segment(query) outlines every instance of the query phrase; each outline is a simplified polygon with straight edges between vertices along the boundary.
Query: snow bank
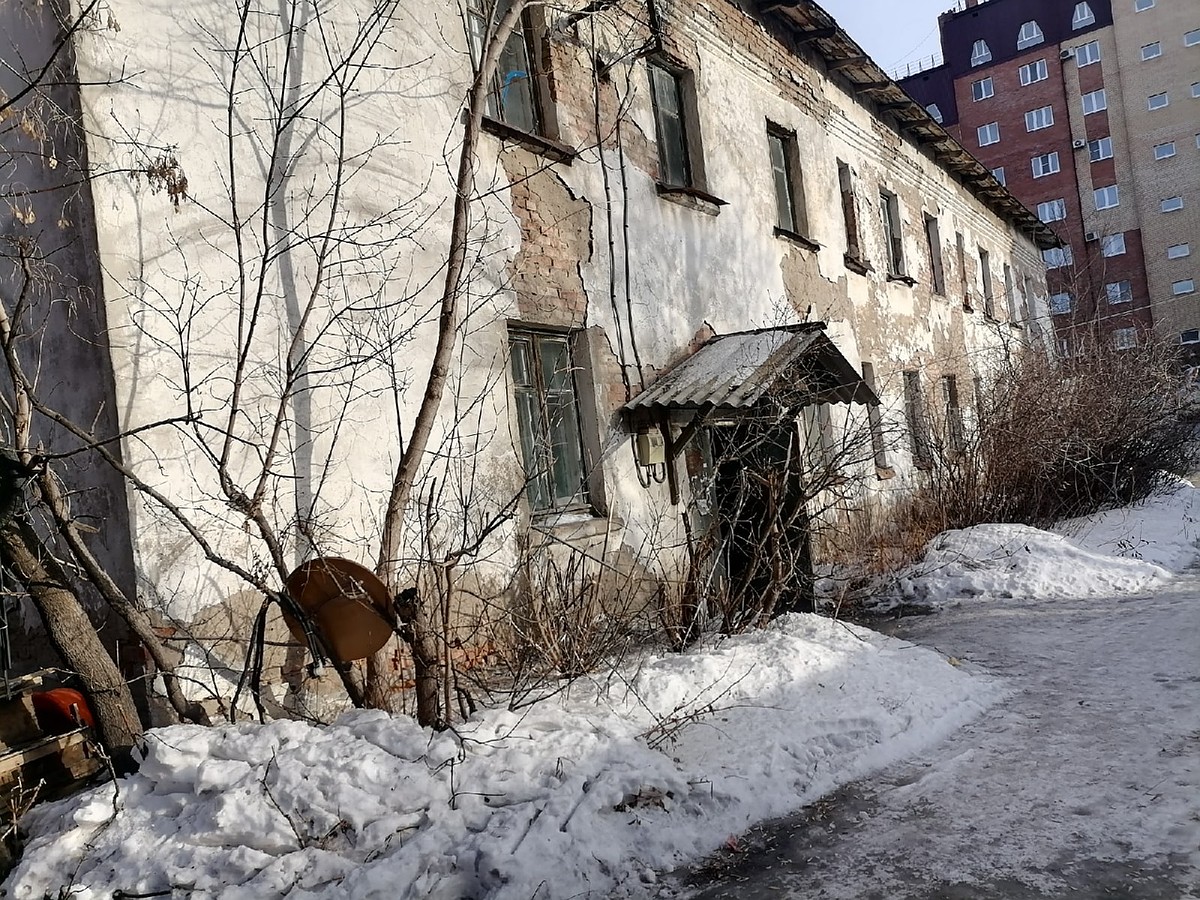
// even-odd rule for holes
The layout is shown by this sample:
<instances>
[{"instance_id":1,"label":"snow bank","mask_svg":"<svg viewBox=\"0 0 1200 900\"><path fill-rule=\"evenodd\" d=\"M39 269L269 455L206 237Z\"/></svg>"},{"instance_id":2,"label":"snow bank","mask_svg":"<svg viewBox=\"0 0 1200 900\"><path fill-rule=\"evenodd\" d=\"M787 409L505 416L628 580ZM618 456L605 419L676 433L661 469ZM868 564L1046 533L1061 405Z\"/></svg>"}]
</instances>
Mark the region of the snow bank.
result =
<instances>
[{"instance_id":1,"label":"snow bank","mask_svg":"<svg viewBox=\"0 0 1200 900\"><path fill-rule=\"evenodd\" d=\"M994 681L967 674L930 650L816 616L785 616L770 630L712 643L694 653L656 657L616 678L575 684L570 692L518 712L490 711L452 732L433 735L406 719L359 711L326 728L296 722L205 728L182 726L153 731L141 772L121 781L115 802L112 785L33 810L23 821L30 837L24 857L5 885L9 898L39 898L72 884L75 900L179 888L194 898L510 898L522 900L644 895L659 873L709 851L758 820L786 813L836 786L929 746L997 700L1003 690Z\"/></svg>"},{"instance_id":2,"label":"snow bank","mask_svg":"<svg viewBox=\"0 0 1200 900\"><path fill-rule=\"evenodd\" d=\"M967 599L1018 598L1033 600L1074 599L1135 594L1156 590L1196 561L1200 534L1200 490L1180 481L1170 490L1136 505L1063 522L1053 533L1022 525L986 524L940 534L930 542L921 561L900 573L893 588L882 597L877 607L885 610L901 603L935 607Z\"/></svg>"},{"instance_id":3,"label":"snow bank","mask_svg":"<svg viewBox=\"0 0 1200 900\"><path fill-rule=\"evenodd\" d=\"M1132 506L1066 521L1053 530L1068 537L1078 546L1120 558L1140 559L1162 567L1173 573L1179 573L1195 563L1198 555L1197 542L1200 538L1200 491L1187 481L1179 480L1170 489Z\"/></svg>"}]
</instances>

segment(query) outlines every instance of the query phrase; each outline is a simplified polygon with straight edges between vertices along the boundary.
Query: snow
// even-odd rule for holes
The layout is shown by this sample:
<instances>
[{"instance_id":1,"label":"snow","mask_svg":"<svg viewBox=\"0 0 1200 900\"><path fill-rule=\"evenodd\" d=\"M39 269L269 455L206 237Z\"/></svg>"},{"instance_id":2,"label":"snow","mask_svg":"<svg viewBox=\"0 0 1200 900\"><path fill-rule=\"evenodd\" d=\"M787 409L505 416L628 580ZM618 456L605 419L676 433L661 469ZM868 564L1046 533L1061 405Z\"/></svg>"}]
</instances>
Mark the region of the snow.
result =
<instances>
[{"instance_id":1,"label":"snow","mask_svg":"<svg viewBox=\"0 0 1200 900\"><path fill-rule=\"evenodd\" d=\"M449 732L432 733L403 718L357 711L326 727L291 721L208 728L181 726L152 731L140 773L86 794L37 808L25 817L28 849L5 885L10 898L39 898L68 887L78 900L180 888L199 898L540 898L645 896L663 873L710 851L757 821L786 813L844 783L936 744L1005 694L995 679L968 674L934 651L821 617L794 614L759 632L707 643L689 654L654 656L606 678L576 682L570 689L520 711L490 710Z\"/></svg>"},{"instance_id":2,"label":"snow","mask_svg":"<svg viewBox=\"0 0 1200 900\"><path fill-rule=\"evenodd\" d=\"M845 788L812 824L788 820L772 831L769 851L738 868L735 878L700 892L696 900L778 900L820 897L828 900L926 900L933 897L990 900L1118 897L1141 900L1200 898L1200 647L1200 576L1188 572L1148 597L1113 596L1035 603L1019 598L956 605L937 615L905 617L893 623L903 637L954 655L965 669L1001 674L1013 693L935 749Z\"/></svg>"},{"instance_id":3,"label":"snow","mask_svg":"<svg viewBox=\"0 0 1200 900\"><path fill-rule=\"evenodd\" d=\"M1162 493L1135 505L1061 523L1053 532L1015 524L985 524L941 533L928 544L922 559L897 575L894 587L882 594L876 607L883 610L902 604L937 608L965 601L1016 598L1037 601L1136 595L1162 588L1197 559L1200 515L1200 490L1181 480Z\"/></svg>"}]
</instances>

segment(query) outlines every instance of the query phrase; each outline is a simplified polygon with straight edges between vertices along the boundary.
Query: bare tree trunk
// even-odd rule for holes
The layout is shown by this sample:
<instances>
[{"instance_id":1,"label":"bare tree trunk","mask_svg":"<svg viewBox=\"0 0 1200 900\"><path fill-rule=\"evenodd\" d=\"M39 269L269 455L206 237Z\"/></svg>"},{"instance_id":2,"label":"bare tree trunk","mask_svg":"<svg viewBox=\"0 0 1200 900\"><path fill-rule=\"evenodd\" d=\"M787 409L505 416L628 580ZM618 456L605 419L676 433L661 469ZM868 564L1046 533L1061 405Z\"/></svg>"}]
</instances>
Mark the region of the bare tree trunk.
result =
<instances>
[{"instance_id":1,"label":"bare tree trunk","mask_svg":"<svg viewBox=\"0 0 1200 900\"><path fill-rule=\"evenodd\" d=\"M467 97L467 114L460 157L445 280L440 307L437 342L420 407L396 471L386 513L376 573L394 596L399 591L397 561L404 533L405 518L412 492L441 405L458 330L459 304L467 266L471 203L475 194L478 142L493 76L497 69L500 55L524 12L529 0L514 0L486 43ZM411 626L411 640L416 684L418 721L425 726L441 725L438 676L437 610L419 599ZM382 676L388 662L378 654L368 663L368 706L391 707Z\"/></svg>"},{"instance_id":2,"label":"bare tree trunk","mask_svg":"<svg viewBox=\"0 0 1200 900\"><path fill-rule=\"evenodd\" d=\"M25 587L38 610L50 641L68 669L79 675L84 691L95 717L100 739L120 769L129 766L131 752L141 737L142 728L129 687L102 643L76 594L66 573L47 550L43 542L27 522L15 519L0 527L0 554Z\"/></svg>"}]
</instances>

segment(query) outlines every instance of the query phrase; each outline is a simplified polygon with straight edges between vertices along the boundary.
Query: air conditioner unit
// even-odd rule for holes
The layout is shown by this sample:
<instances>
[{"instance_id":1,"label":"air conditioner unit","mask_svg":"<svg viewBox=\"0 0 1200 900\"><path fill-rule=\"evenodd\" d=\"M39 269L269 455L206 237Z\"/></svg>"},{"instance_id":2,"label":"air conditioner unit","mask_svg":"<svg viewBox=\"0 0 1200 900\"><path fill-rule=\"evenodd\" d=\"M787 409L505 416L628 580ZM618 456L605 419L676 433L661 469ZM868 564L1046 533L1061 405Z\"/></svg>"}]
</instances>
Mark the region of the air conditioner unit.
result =
<instances>
[{"instance_id":1,"label":"air conditioner unit","mask_svg":"<svg viewBox=\"0 0 1200 900\"><path fill-rule=\"evenodd\" d=\"M1094 242L1099 241L1101 236L1099 232L1093 231L1089 231L1084 233L1085 241L1090 242Z\"/></svg>"},{"instance_id":2,"label":"air conditioner unit","mask_svg":"<svg viewBox=\"0 0 1200 900\"><path fill-rule=\"evenodd\" d=\"M1074 50L1069 48L1067 49L1063 49L1060 53L1060 59L1065 61L1073 58L1074 54Z\"/></svg>"},{"instance_id":3,"label":"air conditioner unit","mask_svg":"<svg viewBox=\"0 0 1200 900\"><path fill-rule=\"evenodd\" d=\"M1073 149L1082 149L1086 148L1087 144L1086 139L1076 139L1072 141L1072 145Z\"/></svg>"}]
</instances>

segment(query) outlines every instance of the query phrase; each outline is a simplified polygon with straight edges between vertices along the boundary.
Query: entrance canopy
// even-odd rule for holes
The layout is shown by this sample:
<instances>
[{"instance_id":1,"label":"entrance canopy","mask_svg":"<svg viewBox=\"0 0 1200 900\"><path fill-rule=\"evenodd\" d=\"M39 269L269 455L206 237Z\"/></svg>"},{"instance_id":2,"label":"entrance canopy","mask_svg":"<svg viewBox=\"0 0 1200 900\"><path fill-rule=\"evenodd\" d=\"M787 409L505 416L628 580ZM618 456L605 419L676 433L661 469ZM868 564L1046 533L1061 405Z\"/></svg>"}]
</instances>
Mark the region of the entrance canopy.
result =
<instances>
[{"instance_id":1,"label":"entrance canopy","mask_svg":"<svg viewBox=\"0 0 1200 900\"><path fill-rule=\"evenodd\" d=\"M878 405L881 401L824 332L824 322L797 325L715 336L623 407L627 414L676 410L705 410L716 414L746 412L777 389L791 399L801 395L812 403L854 403Z\"/></svg>"}]
</instances>

